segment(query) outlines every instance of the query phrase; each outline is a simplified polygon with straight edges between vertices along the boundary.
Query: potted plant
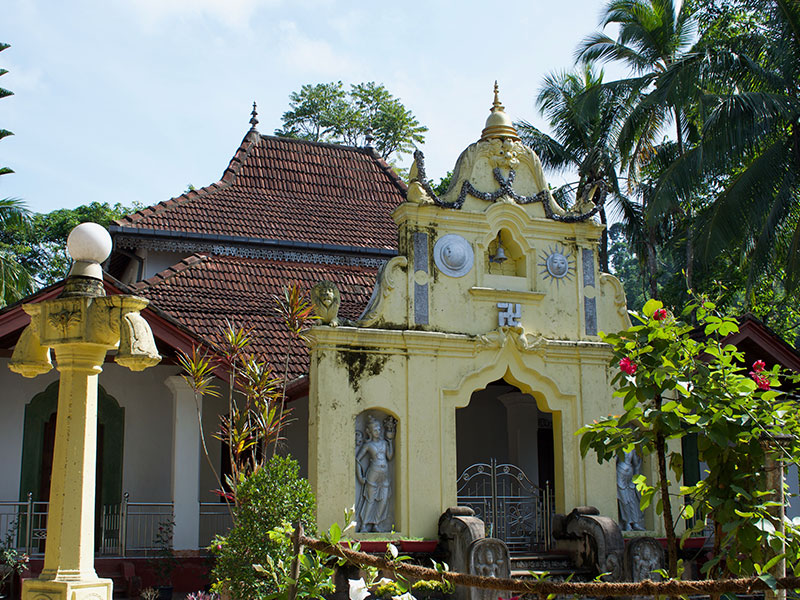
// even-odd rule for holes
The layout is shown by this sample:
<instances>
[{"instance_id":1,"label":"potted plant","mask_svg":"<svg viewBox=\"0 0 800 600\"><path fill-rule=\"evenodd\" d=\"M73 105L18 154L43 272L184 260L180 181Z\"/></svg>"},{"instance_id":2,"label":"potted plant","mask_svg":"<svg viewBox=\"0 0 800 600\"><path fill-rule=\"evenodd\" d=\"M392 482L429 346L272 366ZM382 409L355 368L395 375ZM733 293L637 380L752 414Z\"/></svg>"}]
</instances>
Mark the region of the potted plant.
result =
<instances>
[{"instance_id":1,"label":"potted plant","mask_svg":"<svg viewBox=\"0 0 800 600\"><path fill-rule=\"evenodd\" d=\"M26 570L29 560L27 554L18 551L14 543L13 526L7 533L4 540L0 543L0 598L6 598L11 596L11 586L14 575L20 575Z\"/></svg>"},{"instance_id":2,"label":"potted plant","mask_svg":"<svg viewBox=\"0 0 800 600\"><path fill-rule=\"evenodd\" d=\"M171 517L160 522L158 528L154 541L156 551L153 558L149 562L153 570L156 580L159 596L159 600L171 600L173 591L172 578L172 573L178 565L178 561L175 555L173 547L174 521Z\"/></svg>"}]
</instances>

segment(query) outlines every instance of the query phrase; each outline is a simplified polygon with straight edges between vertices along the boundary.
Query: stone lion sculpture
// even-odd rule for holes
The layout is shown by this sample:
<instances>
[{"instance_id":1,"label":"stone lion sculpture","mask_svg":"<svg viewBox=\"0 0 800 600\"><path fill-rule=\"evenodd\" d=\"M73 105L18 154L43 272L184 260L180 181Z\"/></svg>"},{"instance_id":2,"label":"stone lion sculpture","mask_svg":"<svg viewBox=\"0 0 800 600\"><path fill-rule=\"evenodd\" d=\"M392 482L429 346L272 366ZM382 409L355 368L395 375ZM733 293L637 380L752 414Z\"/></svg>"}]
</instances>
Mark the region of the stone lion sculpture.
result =
<instances>
[{"instance_id":1,"label":"stone lion sculpture","mask_svg":"<svg viewBox=\"0 0 800 600\"><path fill-rule=\"evenodd\" d=\"M333 282L325 280L318 283L312 287L310 294L315 313L319 318L321 323L336 327L339 325L338 312L341 300L339 291L337 287Z\"/></svg>"}]
</instances>

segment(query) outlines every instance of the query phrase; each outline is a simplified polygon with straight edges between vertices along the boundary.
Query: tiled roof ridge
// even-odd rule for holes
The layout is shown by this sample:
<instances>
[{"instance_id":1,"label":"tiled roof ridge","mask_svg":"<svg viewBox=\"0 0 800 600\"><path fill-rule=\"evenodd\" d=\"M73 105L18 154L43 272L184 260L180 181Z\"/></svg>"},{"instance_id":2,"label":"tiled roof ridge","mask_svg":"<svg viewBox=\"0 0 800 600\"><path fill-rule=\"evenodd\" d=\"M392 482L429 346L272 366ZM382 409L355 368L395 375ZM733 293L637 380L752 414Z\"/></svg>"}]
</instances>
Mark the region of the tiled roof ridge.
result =
<instances>
[{"instance_id":1,"label":"tiled roof ridge","mask_svg":"<svg viewBox=\"0 0 800 600\"><path fill-rule=\"evenodd\" d=\"M380 168L384 171L403 194L405 196L408 190L408 186L386 160L381 157L374 148L368 148L372 157L376 162Z\"/></svg>"},{"instance_id":2,"label":"tiled roof ridge","mask_svg":"<svg viewBox=\"0 0 800 600\"><path fill-rule=\"evenodd\" d=\"M130 286L133 290L140 290L157 284L167 280L198 264L209 261L209 256L202 254L196 253L187 257L146 279L135 283Z\"/></svg>"},{"instance_id":3,"label":"tiled roof ridge","mask_svg":"<svg viewBox=\"0 0 800 600\"><path fill-rule=\"evenodd\" d=\"M254 128L251 128L244 137L242 141L230 161L228 166L223 173L221 178L220 183L232 184L238 175L240 170L253 148L259 144L263 136Z\"/></svg>"},{"instance_id":4,"label":"tiled roof ridge","mask_svg":"<svg viewBox=\"0 0 800 600\"><path fill-rule=\"evenodd\" d=\"M144 208L114 221L113 225L123 226L140 220L144 218L170 209L185 202L213 193L230 186L230 183L221 181L212 183L206 186L188 191L183 194Z\"/></svg>"}]
</instances>

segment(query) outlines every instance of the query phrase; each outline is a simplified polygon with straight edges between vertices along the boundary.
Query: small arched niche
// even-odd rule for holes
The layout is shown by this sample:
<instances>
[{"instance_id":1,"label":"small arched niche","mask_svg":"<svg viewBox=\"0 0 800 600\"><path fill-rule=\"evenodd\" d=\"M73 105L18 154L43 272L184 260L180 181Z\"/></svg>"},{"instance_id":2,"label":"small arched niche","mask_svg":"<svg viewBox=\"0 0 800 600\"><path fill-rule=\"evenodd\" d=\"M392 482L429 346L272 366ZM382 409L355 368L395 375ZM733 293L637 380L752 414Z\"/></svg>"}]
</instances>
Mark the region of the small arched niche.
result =
<instances>
[{"instance_id":1,"label":"small arched niche","mask_svg":"<svg viewBox=\"0 0 800 600\"><path fill-rule=\"evenodd\" d=\"M356 483L355 516L358 532L391 532L395 525L395 501L396 477L395 466L397 419L387 412L379 409L371 409L360 412L355 421L355 454L356 458L355 473Z\"/></svg>"},{"instance_id":2,"label":"small arched niche","mask_svg":"<svg viewBox=\"0 0 800 600\"><path fill-rule=\"evenodd\" d=\"M490 243L484 257L486 274L522 277L526 277L526 256L522 249L507 229L500 229Z\"/></svg>"}]
</instances>

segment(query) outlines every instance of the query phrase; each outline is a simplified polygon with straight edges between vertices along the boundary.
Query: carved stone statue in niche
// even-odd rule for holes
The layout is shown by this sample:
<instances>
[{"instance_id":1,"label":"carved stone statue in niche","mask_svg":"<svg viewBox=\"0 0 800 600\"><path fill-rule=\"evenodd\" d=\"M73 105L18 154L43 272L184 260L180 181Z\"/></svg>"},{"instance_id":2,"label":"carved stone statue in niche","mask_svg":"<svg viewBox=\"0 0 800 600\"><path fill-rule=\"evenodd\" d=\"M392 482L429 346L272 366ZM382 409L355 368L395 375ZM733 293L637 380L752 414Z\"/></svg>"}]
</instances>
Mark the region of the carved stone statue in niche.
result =
<instances>
[{"instance_id":1,"label":"carved stone statue in niche","mask_svg":"<svg viewBox=\"0 0 800 600\"><path fill-rule=\"evenodd\" d=\"M390 531L393 525L394 441L396 430L396 419L388 414L382 420L380 411L371 411L367 414L359 415L356 424L356 468L357 490L356 509L357 531L364 532L379 532Z\"/></svg>"},{"instance_id":2,"label":"carved stone statue in niche","mask_svg":"<svg viewBox=\"0 0 800 600\"><path fill-rule=\"evenodd\" d=\"M473 541L468 550L468 573L485 577L510 578L510 559L507 545L501 540L494 538L484 538ZM476 588L470 588L469 595L469 600L493 600L499 596L506 596L506 593L488 589Z\"/></svg>"},{"instance_id":3,"label":"carved stone statue in niche","mask_svg":"<svg viewBox=\"0 0 800 600\"><path fill-rule=\"evenodd\" d=\"M646 580L661 581L662 577L657 571L666 567L665 553L664 549L656 539L649 537L642 537L631 540L627 545L625 558L626 568L626 577L629 581L638 582Z\"/></svg>"},{"instance_id":4,"label":"carved stone statue in niche","mask_svg":"<svg viewBox=\"0 0 800 600\"><path fill-rule=\"evenodd\" d=\"M633 480L641 471L642 459L635 450L617 456L616 463L616 476L620 523L620 528L624 531L645 531L644 520L644 515L640 507L640 495Z\"/></svg>"}]
</instances>

